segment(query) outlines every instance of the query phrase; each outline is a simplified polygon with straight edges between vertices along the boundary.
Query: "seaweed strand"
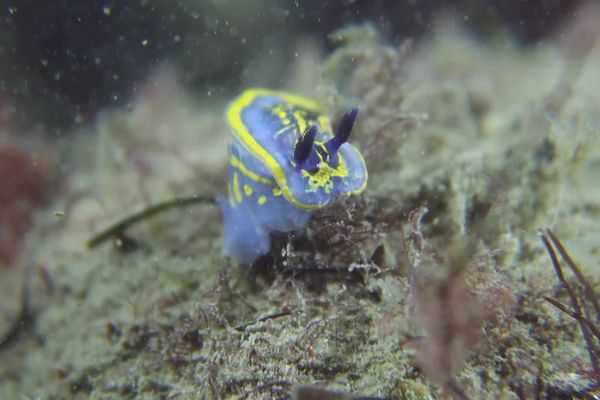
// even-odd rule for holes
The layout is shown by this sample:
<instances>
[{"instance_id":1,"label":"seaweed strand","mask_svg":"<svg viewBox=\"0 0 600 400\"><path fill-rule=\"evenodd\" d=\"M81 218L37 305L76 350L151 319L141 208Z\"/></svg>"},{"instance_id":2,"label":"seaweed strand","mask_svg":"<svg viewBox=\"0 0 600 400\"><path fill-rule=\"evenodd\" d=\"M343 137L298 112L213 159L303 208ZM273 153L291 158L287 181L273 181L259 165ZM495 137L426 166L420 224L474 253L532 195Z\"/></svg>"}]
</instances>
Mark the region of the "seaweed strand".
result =
<instances>
[{"instance_id":1,"label":"seaweed strand","mask_svg":"<svg viewBox=\"0 0 600 400\"><path fill-rule=\"evenodd\" d=\"M88 249L93 249L110 238L121 234L128 228L146 219L159 213L173 208L182 207L198 204L215 204L215 200L211 197L195 195L194 196L177 198L157 203L126 217L103 230L93 236L88 240L87 245Z\"/></svg>"},{"instance_id":2,"label":"seaweed strand","mask_svg":"<svg viewBox=\"0 0 600 400\"><path fill-rule=\"evenodd\" d=\"M571 269L574 274L583 286L586 294L593 306L596 314L596 319L599 319L600 315L600 305L597 299L591 286L579 268L573 260L553 231L547 228L546 233L551 240L556 248L563 259Z\"/></svg>"},{"instance_id":3,"label":"seaweed strand","mask_svg":"<svg viewBox=\"0 0 600 400\"><path fill-rule=\"evenodd\" d=\"M596 354L596 347L590 334L590 330L583 315L581 305L585 301L582 299L580 300L574 290L565 279L562 268L559 261L554 248L548 239L549 238L558 250L562 257L573 270L578 270L584 282L586 281L580 271L570 257L569 257L561 243L551 230L547 229L541 236L542 241L551 259L555 272L560 283L566 290L570 300L572 312L565 307L561 307L559 301L548 301L553 305L574 318L578 323L586 344L592 366L594 371L599 371L599 363ZM592 299L596 296L590 296Z\"/></svg>"}]
</instances>

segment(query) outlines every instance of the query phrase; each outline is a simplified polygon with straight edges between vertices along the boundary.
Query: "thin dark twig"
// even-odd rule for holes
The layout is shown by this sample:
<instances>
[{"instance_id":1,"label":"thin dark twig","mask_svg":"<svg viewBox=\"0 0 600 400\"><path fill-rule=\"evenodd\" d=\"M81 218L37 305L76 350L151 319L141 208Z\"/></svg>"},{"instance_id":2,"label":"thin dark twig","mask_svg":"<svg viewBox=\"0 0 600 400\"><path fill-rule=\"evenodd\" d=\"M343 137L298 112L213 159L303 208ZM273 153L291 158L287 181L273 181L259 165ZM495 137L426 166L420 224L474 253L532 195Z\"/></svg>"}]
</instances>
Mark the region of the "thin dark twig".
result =
<instances>
[{"instance_id":1,"label":"thin dark twig","mask_svg":"<svg viewBox=\"0 0 600 400\"><path fill-rule=\"evenodd\" d=\"M174 208L200 204L215 204L215 199L211 197L195 195L191 197L185 197L173 199L158 203L130 215L101 231L90 238L87 243L87 247L91 249L101 244L110 238L123 233L124 230L144 220L161 212Z\"/></svg>"},{"instance_id":2,"label":"thin dark twig","mask_svg":"<svg viewBox=\"0 0 600 400\"><path fill-rule=\"evenodd\" d=\"M288 275L295 277L305 274L343 274L352 276L356 276L357 272L360 272L376 274L382 271L378 268L371 265L366 265L360 268L356 267L355 268L351 268L346 265L334 264L329 264L324 267L289 268L282 271L283 274Z\"/></svg>"},{"instance_id":3,"label":"thin dark twig","mask_svg":"<svg viewBox=\"0 0 600 400\"><path fill-rule=\"evenodd\" d=\"M545 231L552 241L554 245L563 259L571 269L584 288L585 293L587 297L591 302L594 308L596 315L596 319L600 319L600 305L592 287L579 268L570 256L563 245L550 228Z\"/></svg>"},{"instance_id":4,"label":"thin dark twig","mask_svg":"<svg viewBox=\"0 0 600 400\"><path fill-rule=\"evenodd\" d=\"M0 351L7 349L11 345L15 343L21 336L35 325L35 316L32 310L30 302L28 284L26 283L22 290L21 297L21 304L19 314L12 324L8 331L0 339Z\"/></svg>"},{"instance_id":5,"label":"thin dark twig","mask_svg":"<svg viewBox=\"0 0 600 400\"><path fill-rule=\"evenodd\" d=\"M267 315L253 320L237 326L234 329L241 332L245 331L248 326L261 322L268 320L272 320L291 315L300 313L300 311L289 310L291 311L284 311Z\"/></svg>"},{"instance_id":6,"label":"thin dark twig","mask_svg":"<svg viewBox=\"0 0 600 400\"><path fill-rule=\"evenodd\" d=\"M563 272L555 251L548 239L548 234L542 234L541 237L543 243L546 248L551 260L560 283L566 290L570 300L572 309L579 315L583 314L578 298L575 292L565 279ZM579 325L586 344L592 366L593 366L594 371L598 371L598 360L596 356L595 346L591 336L587 325L580 319L576 319Z\"/></svg>"}]
</instances>

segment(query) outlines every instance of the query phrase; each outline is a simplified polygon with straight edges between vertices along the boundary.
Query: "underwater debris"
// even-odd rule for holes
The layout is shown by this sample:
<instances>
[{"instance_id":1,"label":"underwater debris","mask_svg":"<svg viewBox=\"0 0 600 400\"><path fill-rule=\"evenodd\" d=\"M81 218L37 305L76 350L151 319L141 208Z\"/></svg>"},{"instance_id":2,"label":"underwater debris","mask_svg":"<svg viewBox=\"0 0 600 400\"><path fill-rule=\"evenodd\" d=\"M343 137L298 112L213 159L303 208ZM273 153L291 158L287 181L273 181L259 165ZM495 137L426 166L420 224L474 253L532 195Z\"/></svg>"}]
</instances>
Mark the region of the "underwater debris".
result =
<instances>
[{"instance_id":1,"label":"underwater debris","mask_svg":"<svg viewBox=\"0 0 600 400\"><path fill-rule=\"evenodd\" d=\"M365 190L367 182L367 172L364 160L358 150L347 142L358 113L358 108L354 108L343 116L334 134L329 119L324 115L322 106L315 101L290 93L264 89L248 89L232 102L226 114L235 138L230 148L230 157L228 197L217 198L224 218L223 252L243 263L250 264L271 249L270 232L287 232L303 228L307 225L313 211L328 206L337 196L359 194Z\"/></svg>"},{"instance_id":2,"label":"underwater debris","mask_svg":"<svg viewBox=\"0 0 600 400\"><path fill-rule=\"evenodd\" d=\"M600 310L599 299L590 282L569 254L562 243L551 229L546 229L540 236L547 251L562 289L566 291L570 303L570 307L549 296L542 296L544 300L551 304L559 310L573 318L578 324L585 343L591 366L591 370L583 370L573 371L567 374L555 374L546 383L546 391L552 395L564 398L576 396L580 398L596 398L600 391L600 360L598 344L600 344ZM567 265L578 281L579 286L575 286L566 279L560 262L558 259L557 252Z\"/></svg>"}]
</instances>

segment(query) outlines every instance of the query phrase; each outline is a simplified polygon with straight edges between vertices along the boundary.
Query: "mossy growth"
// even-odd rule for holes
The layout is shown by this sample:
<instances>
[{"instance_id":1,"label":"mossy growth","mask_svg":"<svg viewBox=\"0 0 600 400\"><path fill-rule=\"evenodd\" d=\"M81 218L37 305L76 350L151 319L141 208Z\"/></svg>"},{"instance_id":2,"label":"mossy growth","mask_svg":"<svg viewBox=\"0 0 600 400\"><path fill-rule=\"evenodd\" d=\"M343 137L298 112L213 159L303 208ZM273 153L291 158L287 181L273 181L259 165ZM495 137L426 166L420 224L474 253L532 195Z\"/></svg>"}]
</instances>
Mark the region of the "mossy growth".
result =
<instances>
[{"instance_id":1,"label":"mossy growth","mask_svg":"<svg viewBox=\"0 0 600 400\"><path fill-rule=\"evenodd\" d=\"M141 206L193 194L213 196L224 192L227 129L221 119L224 98L200 105L183 96L168 71L158 71L156 96L136 99L134 112L110 111L98 120L95 135L83 135L73 144L68 189L56 202L65 213L59 225L41 218L30 240L30 254L45 283L32 276L31 306L35 316L34 335L25 335L0 355L0 397L81 398L289 398L297 385L320 385L337 391L387 398L531 398L540 390L550 396L587 352L576 322L541 299L559 288L537 233L538 226L557 225L563 241L571 243L583 266L597 266L599 188L592 184L600 158L598 106L597 75L583 68L578 85L560 114L550 114L541 105L560 77L561 57L553 41L526 52L506 42L483 46L449 24L442 23L420 44L389 45L369 26L335 36L347 40L322 62L321 96L335 111L345 104L362 106L354 138L366 156L370 173L368 190L362 197L346 199L316 214L307 230L276 238L273 253L252 267L237 265L219 254L220 223L216 206L206 205L176 209L128 229L118 238L136 246L101 246L89 252L84 243L95 231ZM589 63L598 63L598 54L591 54Z\"/></svg>"}]
</instances>

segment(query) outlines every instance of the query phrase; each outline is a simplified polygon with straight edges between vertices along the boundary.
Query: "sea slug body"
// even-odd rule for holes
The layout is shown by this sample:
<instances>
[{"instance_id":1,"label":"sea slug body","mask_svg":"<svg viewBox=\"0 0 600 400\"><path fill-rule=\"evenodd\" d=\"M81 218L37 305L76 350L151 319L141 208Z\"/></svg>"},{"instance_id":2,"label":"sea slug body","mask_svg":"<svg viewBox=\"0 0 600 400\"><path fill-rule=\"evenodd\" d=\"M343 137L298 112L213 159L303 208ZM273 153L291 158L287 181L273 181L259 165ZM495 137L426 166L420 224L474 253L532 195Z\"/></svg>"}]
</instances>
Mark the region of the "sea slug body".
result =
<instances>
[{"instance_id":1,"label":"sea slug body","mask_svg":"<svg viewBox=\"0 0 600 400\"><path fill-rule=\"evenodd\" d=\"M367 172L364 160L359 151L347 142L359 109L354 108L343 116L334 135L329 118L324 115L322 106L314 101L291 93L266 89L248 89L231 102L226 112L226 118L232 130L233 140L231 145L228 175L228 196L218 198L224 221L223 252L241 262L249 264L270 250L270 234L275 231L286 232L304 228L307 224L313 211L328 206L337 196L359 194L365 190L367 182Z\"/></svg>"}]
</instances>

